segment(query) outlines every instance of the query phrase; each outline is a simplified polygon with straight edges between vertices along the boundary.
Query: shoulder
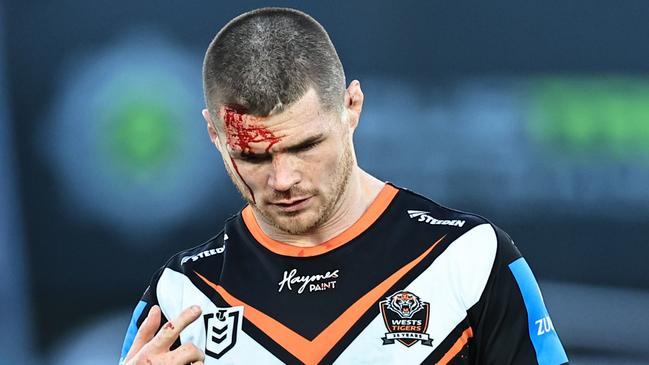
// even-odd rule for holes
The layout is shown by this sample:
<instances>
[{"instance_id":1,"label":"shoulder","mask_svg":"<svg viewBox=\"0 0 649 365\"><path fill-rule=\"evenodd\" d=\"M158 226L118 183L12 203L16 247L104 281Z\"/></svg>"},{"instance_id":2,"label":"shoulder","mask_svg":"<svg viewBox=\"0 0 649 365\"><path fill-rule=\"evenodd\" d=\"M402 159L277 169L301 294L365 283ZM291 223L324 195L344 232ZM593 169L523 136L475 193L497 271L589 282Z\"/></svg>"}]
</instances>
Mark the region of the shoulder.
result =
<instances>
[{"instance_id":1,"label":"shoulder","mask_svg":"<svg viewBox=\"0 0 649 365\"><path fill-rule=\"evenodd\" d=\"M225 249L225 245L228 237L224 230L221 230L220 232L204 242L191 248L180 251L175 254L166 262L165 267L180 272L190 271L199 266L203 266L207 261L211 267L215 264L219 264L222 260L222 254Z\"/></svg>"},{"instance_id":2,"label":"shoulder","mask_svg":"<svg viewBox=\"0 0 649 365\"><path fill-rule=\"evenodd\" d=\"M200 272L210 276L213 280L218 281L222 266L224 253L227 247L228 235L225 228L217 234L205 241L192 247L178 252L171 256L162 267L159 268L152 280L150 288L155 292L159 292L160 290L178 287L195 279L195 272ZM226 225L236 217L236 215L226 220Z\"/></svg>"},{"instance_id":3,"label":"shoulder","mask_svg":"<svg viewBox=\"0 0 649 365\"><path fill-rule=\"evenodd\" d=\"M241 210L238 213L229 217L224 223L224 227L220 232L203 242L190 248L180 251L175 254L166 262L165 267L174 270L181 272L193 271L198 267L220 265L223 259L223 254L226 249L229 238L227 233L229 224L241 217Z\"/></svg>"},{"instance_id":4,"label":"shoulder","mask_svg":"<svg viewBox=\"0 0 649 365\"><path fill-rule=\"evenodd\" d=\"M225 251L227 246L228 236L225 229L206 241L191 248L183 250L173 255L155 274L148 289L149 295L155 303L159 304L166 318L173 318L189 305L205 301L209 292L205 282L201 279L201 275L217 285L220 281Z\"/></svg>"},{"instance_id":5,"label":"shoulder","mask_svg":"<svg viewBox=\"0 0 649 365\"><path fill-rule=\"evenodd\" d=\"M398 187L400 192L395 200L396 209L403 212L404 219L409 220L416 230L427 229L433 232L443 231L446 235L446 241L450 243L446 248L462 254L456 255L463 260L469 259L485 262L489 268L493 265L497 255L505 261L511 261L521 256L512 240L506 232L490 220L478 214L450 208L442 205L425 196L404 188Z\"/></svg>"},{"instance_id":6,"label":"shoulder","mask_svg":"<svg viewBox=\"0 0 649 365\"><path fill-rule=\"evenodd\" d=\"M199 268L205 267L209 267L211 271L219 272L223 259L222 255L225 248L225 243L227 236L223 230L210 239L194 247L180 251L170 257L164 265L159 268L153 276L148 291L155 295L159 295L161 290L182 286L184 281L189 281L192 273Z\"/></svg>"},{"instance_id":7,"label":"shoulder","mask_svg":"<svg viewBox=\"0 0 649 365\"><path fill-rule=\"evenodd\" d=\"M397 187L399 190L398 199L394 199L398 209L404 210L410 220L423 223L434 226L445 226L461 228L465 231L483 224L487 224L496 227L489 220L477 214L472 213L450 208L442 205L425 196L403 187Z\"/></svg>"}]
</instances>

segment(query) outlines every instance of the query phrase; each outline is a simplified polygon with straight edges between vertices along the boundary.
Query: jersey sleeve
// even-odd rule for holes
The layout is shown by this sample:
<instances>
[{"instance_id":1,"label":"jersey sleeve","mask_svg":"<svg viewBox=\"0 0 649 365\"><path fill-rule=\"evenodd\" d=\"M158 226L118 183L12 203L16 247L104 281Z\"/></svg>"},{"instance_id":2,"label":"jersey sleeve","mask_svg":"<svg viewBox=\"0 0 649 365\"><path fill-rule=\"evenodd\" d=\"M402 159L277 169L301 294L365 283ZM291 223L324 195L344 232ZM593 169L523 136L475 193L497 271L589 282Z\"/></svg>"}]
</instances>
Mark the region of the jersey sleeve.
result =
<instances>
[{"instance_id":1,"label":"jersey sleeve","mask_svg":"<svg viewBox=\"0 0 649 365\"><path fill-rule=\"evenodd\" d=\"M139 328L148 315L149 311L154 305L158 305L156 290L157 283L164 268L160 268L153 276L150 284L144 292L140 300L134 310L124 339L119 362L120 365L124 363L125 359L133 344L134 340ZM164 316L164 314L161 314L160 326L168 321Z\"/></svg>"},{"instance_id":2,"label":"jersey sleeve","mask_svg":"<svg viewBox=\"0 0 649 365\"><path fill-rule=\"evenodd\" d=\"M535 278L529 266L507 234L495 226L498 241L495 261L484 291L478 303L468 311L473 323L475 338L474 355L478 364L523 364L556 365L568 363L568 358L550 318Z\"/></svg>"}]
</instances>

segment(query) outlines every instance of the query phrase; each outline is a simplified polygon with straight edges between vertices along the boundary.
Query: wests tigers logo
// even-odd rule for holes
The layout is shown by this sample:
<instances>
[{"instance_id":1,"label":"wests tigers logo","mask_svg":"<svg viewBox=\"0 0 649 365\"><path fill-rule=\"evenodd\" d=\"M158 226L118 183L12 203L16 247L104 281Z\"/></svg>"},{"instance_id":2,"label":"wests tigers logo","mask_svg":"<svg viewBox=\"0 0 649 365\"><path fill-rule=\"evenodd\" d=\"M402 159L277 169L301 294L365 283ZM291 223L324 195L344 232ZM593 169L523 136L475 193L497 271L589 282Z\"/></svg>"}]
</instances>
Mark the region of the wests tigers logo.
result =
<instances>
[{"instance_id":1,"label":"wests tigers logo","mask_svg":"<svg viewBox=\"0 0 649 365\"><path fill-rule=\"evenodd\" d=\"M388 309L398 313L402 318L411 318L413 314L422 309L423 307L418 297L412 293L405 291L400 291L388 297Z\"/></svg>"},{"instance_id":2,"label":"wests tigers logo","mask_svg":"<svg viewBox=\"0 0 649 365\"><path fill-rule=\"evenodd\" d=\"M417 295L409 291L401 290L389 296L378 304L385 324L388 331L382 339L384 345L394 344L396 340L409 347L421 340L422 345L432 346L432 340L426 332L428 327L429 315L429 303L421 301Z\"/></svg>"}]
</instances>

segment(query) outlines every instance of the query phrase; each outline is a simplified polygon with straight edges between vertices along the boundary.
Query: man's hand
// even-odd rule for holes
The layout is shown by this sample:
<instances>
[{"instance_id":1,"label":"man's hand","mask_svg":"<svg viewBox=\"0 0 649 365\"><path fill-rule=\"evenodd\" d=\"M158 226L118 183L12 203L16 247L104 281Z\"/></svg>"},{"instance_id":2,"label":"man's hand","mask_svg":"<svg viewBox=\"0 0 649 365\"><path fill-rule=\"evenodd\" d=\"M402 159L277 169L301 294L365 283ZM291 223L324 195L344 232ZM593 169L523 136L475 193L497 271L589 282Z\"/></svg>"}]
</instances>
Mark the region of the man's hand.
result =
<instances>
[{"instance_id":1,"label":"man's hand","mask_svg":"<svg viewBox=\"0 0 649 365\"><path fill-rule=\"evenodd\" d=\"M156 335L155 332L159 327L161 318L161 312L159 306L155 305L150 310L146 318L140 327L137 333L132 346L125 359L124 365L183 365L191 363L194 365L203 365L203 361L205 357L204 353L191 343L184 344L172 351L169 349L178 337L181 331L200 316L202 310L197 306L192 306L186 309L174 320L166 323Z\"/></svg>"}]
</instances>

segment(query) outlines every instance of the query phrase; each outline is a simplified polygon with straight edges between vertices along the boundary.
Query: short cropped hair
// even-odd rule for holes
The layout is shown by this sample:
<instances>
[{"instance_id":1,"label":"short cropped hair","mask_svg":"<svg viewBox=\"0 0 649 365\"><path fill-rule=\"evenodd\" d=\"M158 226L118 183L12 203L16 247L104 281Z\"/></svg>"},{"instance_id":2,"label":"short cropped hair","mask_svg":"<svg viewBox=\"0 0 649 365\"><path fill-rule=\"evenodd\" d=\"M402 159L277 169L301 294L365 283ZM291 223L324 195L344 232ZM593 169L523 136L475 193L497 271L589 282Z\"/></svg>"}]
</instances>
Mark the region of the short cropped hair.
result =
<instances>
[{"instance_id":1,"label":"short cropped hair","mask_svg":"<svg viewBox=\"0 0 649 365\"><path fill-rule=\"evenodd\" d=\"M212 112L225 105L233 105L252 115L263 116L281 112L285 107L298 100L313 86L324 109L330 111L342 108L344 98L345 82L344 70L337 53L325 29L314 19L301 11L285 8L261 8L243 14L230 21L216 36L208 47L203 64L203 78L204 94L208 109Z\"/></svg>"}]
</instances>

